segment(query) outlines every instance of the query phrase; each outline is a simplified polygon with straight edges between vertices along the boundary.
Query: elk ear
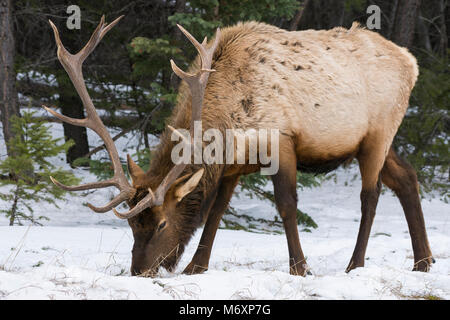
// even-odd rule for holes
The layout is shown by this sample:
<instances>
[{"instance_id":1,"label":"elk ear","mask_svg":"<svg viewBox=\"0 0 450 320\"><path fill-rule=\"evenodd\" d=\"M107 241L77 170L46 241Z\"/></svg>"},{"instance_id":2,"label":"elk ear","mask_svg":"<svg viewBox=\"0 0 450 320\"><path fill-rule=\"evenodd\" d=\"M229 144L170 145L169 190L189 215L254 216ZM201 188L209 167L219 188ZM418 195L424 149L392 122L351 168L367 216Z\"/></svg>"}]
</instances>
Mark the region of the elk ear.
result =
<instances>
[{"instance_id":1,"label":"elk ear","mask_svg":"<svg viewBox=\"0 0 450 320\"><path fill-rule=\"evenodd\" d=\"M182 200L186 195L193 191L198 184L203 175L204 171L203 167L201 169L196 172L196 173L192 175L188 181L181 185L176 187L174 195L178 202Z\"/></svg>"},{"instance_id":2,"label":"elk ear","mask_svg":"<svg viewBox=\"0 0 450 320\"><path fill-rule=\"evenodd\" d=\"M138 176L145 174L145 173L132 159L128 153L127 155L127 167L130 175L133 181L135 181Z\"/></svg>"}]
</instances>

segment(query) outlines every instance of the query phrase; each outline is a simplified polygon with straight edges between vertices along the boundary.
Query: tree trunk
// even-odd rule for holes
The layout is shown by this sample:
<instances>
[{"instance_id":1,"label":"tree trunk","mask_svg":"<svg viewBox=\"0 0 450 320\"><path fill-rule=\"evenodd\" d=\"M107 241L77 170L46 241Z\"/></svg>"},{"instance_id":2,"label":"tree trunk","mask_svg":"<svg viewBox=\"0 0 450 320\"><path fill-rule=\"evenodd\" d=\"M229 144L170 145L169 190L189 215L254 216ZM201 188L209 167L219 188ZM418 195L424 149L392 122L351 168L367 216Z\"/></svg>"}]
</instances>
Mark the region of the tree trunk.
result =
<instances>
[{"instance_id":1,"label":"tree trunk","mask_svg":"<svg viewBox=\"0 0 450 320\"><path fill-rule=\"evenodd\" d=\"M305 0L303 4L301 5L293 19L291 20L289 28L290 31L296 31L297 29L306 7L307 7L309 0Z\"/></svg>"},{"instance_id":2,"label":"tree trunk","mask_svg":"<svg viewBox=\"0 0 450 320\"><path fill-rule=\"evenodd\" d=\"M428 27L425 23L424 19L419 15L417 19L417 34L419 43L421 47L422 47L429 52L432 52L432 48Z\"/></svg>"},{"instance_id":3,"label":"tree trunk","mask_svg":"<svg viewBox=\"0 0 450 320\"><path fill-rule=\"evenodd\" d=\"M59 97L58 101L61 109L61 113L66 116L80 119L85 117L83 106L75 90L71 84L67 75L63 74L58 76L58 87ZM85 127L74 126L63 122L64 134L66 142L71 139L76 143L72 147L68 149L66 156L66 161L71 164L78 158L85 156L89 151L89 146L87 136L87 131Z\"/></svg>"},{"instance_id":4,"label":"tree trunk","mask_svg":"<svg viewBox=\"0 0 450 320\"><path fill-rule=\"evenodd\" d=\"M17 103L17 94L15 85L16 77L14 69L14 62L15 46L12 19L12 5L11 0L0 0L0 110L3 129L4 140L7 145L7 154L11 157L11 150L7 143L13 136L10 119L14 115L20 116L19 109Z\"/></svg>"},{"instance_id":5,"label":"tree trunk","mask_svg":"<svg viewBox=\"0 0 450 320\"><path fill-rule=\"evenodd\" d=\"M328 21L328 29L330 29L338 26L342 26L344 21L345 7L345 1L343 0L329 0L331 1L327 1Z\"/></svg>"},{"instance_id":6,"label":"tree trunk","mask_svg":"<svg viewBox=\"0 0 450 320\"><path fill-rule=\"evenodd\" d=\"M440 13L439 11L440 17L440 38L439 53L443 58L447 56L448 43L448 39L446 21L446 17L447 1L441 0L440 1L439 5L440 9Z\"/></svg>"},{"instance_id":7,"label":"tree trunk","mask_svg":"<svg viewBox=\"0 0 450 320\"><path fill-rule=\"evenodd\" d=\"M414 37L414 32L420 5L420 0L404 0L398 2L396 13L395 23L392 36L392 41L401 46L410 48L412 44Z\"/></svg>"},{"instance_id":8,"label":"tree trunk","mask_svg":"<svg viewBox=\"0 0 450 320\"><path fill-rule=\"evenodd\" d=\"M176 76L174 72L171 72L170 77L170 87L175 90L177 90L181 82L181 78L180 80L178 76ZM175 6L175 13L184 13L186 9L186 0L177 0ZM182 43L183 36L179 28L174 26L173 30L173 34L175 39L176 39L177 43Z\"/></svg>"},{"instance_id":9,"label":"tree trunk","mask_svg":"<svg viewBox=\"0 0 450 320\"><path fill-rule=\"evenodd\" d=\"M298 24L297 29L303 30L304 29L329 29L333 28L337 26L342 26L344 21L345 7L345 0L315 0L313 1L305 1L305 3L301 18Z\"/></svg>"},{"instance_id":10,"label":"tree trunk","mask_svg":"<svg viewBox=\"0 0 450 320\"><path fill-rule=\"evenodd\" d=\"M19 184L17 184L16 187L14 194L14 198L13 205L10 212L9 225L9 226L13 226L15 221L17 210L19 197L20 189Z\"/></svg>"}]
</instances>

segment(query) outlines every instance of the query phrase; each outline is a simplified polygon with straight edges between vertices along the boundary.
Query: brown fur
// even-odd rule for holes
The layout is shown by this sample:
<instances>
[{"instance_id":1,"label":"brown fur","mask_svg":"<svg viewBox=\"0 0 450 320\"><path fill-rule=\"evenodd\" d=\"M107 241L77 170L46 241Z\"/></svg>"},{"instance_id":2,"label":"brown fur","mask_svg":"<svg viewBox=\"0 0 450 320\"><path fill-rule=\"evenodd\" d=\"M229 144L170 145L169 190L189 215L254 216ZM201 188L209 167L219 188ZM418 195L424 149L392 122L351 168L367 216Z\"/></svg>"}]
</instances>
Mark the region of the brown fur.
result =
<instances>
[{"instance_id":1,"label":"brown fur","mask_svg":"<svg viewBox=\"0 0 450 320\"><path fill-rule=\"evenodd\" d=\"M279 129L281 134L280 151L280 171L273 177L277 207L283 219L289 246L291 273L304 275L307 270L300 244L295 216L297 201L295 186L295 173L297 168L317 172L326 172L355 157L359 160L363 180L362 201L362 220L356 248L349 270L364 263L363 259L379 193L380 173L383 167L382 180L399 194L402 190L397 186L411 180L411 170L390 156L388 162L384 163L394 137L406 111L410 94L419 73L415 59L406 49L399 47L375 33L353 25L351 29L335 28L331 30L289 32L263 23L247 22L223 29L219 45L215 52L212 67L217 71L210 75L205 93L202 115L202 129L215 128L223 131L230 128L251 129ZM129 221L135 236L132 273L139 273L149 269L156 270L163 256L169 269L174 266L195 229L206 222L206 226L198 249L186 272L193 273L206 270L216 229L240 175L258 171L260 165L208 165L197 188L175 205L171 191L167 194L163 206L149 209ZM136 178L139 198L143 196L147 187L156 188L173 165L170 156L174 143L170 141L170 131L166 130L154 155L149 171ZM416 262L431 255L423 226L423 219L416 190L412 196L400 196L407 216L422 217L417 223L410 218ZM168 123L176 128L189 128L191 109L190 93L184 81L179 88L178 103ZM167 220L167 226L158 234L156 225ZM199 62L198 57L190 68L191 73L198 70ZM200 167L192 165L186 168L185 173L193 173Z\"/></svg>"}]
</instances>

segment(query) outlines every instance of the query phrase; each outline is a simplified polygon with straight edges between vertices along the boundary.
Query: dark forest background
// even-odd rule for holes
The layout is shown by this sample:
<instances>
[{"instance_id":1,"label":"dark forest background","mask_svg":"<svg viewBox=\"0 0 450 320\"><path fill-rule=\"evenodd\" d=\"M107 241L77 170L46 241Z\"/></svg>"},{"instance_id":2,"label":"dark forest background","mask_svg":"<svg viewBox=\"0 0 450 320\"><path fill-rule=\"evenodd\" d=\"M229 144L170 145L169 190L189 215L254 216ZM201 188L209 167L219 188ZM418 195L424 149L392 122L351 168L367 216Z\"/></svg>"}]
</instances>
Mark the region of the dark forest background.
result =
<instances>
[{"instance_id":1,"label":"dark forest background","mask_svg":"<svg viewBox=\"0 0 450 320\"><path fill-rule=\"evenodd\" d=\"M11 121L13 115L19 115L19 107L39 107L43 104L59 107L64 115L80 118L85 116L82 105L65 72L57 59L54 39L48 20L52 20L61 31L63 42L70 52L78 51L87 40L103 13L109 22L120 15L125 15L119 25L112 30L85 64L84 73L97 108L105 110L102 118L107 126L120 128L122 134L132 131L141 139L140 148L145 155L149 145L148 133L158 135L164 127L164 119L170 114L176 100L176 92L179 80L172 72L169 61L172 57L180 67L186 68L196 52L176 27L178 22L199 39L212 35L216 27L231 25L239 21L252 20L262 21L288 30L327 29L339 26L350 27L354 20L365 26L370 13L365 12L370 5L377 5L381 10L381 29L375 30L399 45L407 47L417 57L420 67L420 76L410 101L410 108L394 142L395 148L412 163L425 190L437 189L448 195L449 169L449 132L450 128L449 107L450 83L448 37L449 27L449 4L447 0L221 0L152 0L78 1L0 0L0 110L3 127L0 138L1 144L14 138ZM67 161L73 165L90 165L97 168L102 165L89 160L75 161L80 158L87 159L100 148L88 144L86 129L61 123L64 128L65 138L75 143L66 151ZM68 5L78 5L81 10L81 29L69 30L66 26ZM243 183L244 189L262 185L263 181L254 176ZM148 157L139 156L140 162L148 162ZM128 110L125 116L116 110ZM8 155L14 152L8 143ZM55 121L50 117L39 120ZM304 184L312 183L306 178Z\"/></svg>"}]
</instances>

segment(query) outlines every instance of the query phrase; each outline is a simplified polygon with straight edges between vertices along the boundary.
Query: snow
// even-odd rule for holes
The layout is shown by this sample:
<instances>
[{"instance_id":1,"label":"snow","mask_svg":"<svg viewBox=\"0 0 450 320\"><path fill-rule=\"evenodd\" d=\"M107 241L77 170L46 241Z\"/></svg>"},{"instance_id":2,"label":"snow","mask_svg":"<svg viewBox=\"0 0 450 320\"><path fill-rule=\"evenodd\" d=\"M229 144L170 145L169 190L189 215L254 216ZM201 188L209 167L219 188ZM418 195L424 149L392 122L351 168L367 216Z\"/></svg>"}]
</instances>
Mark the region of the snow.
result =
<instances>
[{"instance_id":1,"label":"snow","mask_svg":"<svg viewBox=\"0 0 450 320\"><path fill-rule=\"evenodd\" d=\"M402 209L396 197L388 189L381 195L366 255L366 267L354 270L348 274L344 272L353 251L359 226L360 212L359 194L361 185L357 167L339 169L336 174L336 182L331 179L323 182L320 187L299 191L299 208L309 214L320 226L308 233L299 226L301 243L312 273L305 278L289 275L287 245L285 235L274 232L254 232L219 229L215 240L208 272L203 274L187 276L181 273L192 257L198 244L203 229L199 229L189 244L175 272L161 271L156 278L131 277L129 271L133 238L126 221L119 220L112 213L94 214L84 203L104 204L116 191L111 189L68 195L65 201L58 201L59 209L46 203L34 204L35 216L44 215L51 219L42 226L9 226L6 217L0 217L0 299L403 299L450 298L450 205L437 198L427 197L422 202L430 243L436 262L429 273L412 272L413 260L410 237ZM277 215L275 208L266 202L241 195L232 199L232 206L239 212L259 218L269 219ZM122 156L133 151L138 142L130 134L117 141ZM96 177L84 169L76 169L75 173L87 181L93 181ZM62 125L51 123L52 132L55 137L62 135ZM91 131L88 139L93 147L101 143ZM54 159L55 163L68 169L62 156ZM0 144L0 161L6 152ZM1 187L0 192L8 192L8 187ZM154 145L158 140L151 136ZM8 206L3 201L0 206Z\"/></svg>"}]
</instances>

